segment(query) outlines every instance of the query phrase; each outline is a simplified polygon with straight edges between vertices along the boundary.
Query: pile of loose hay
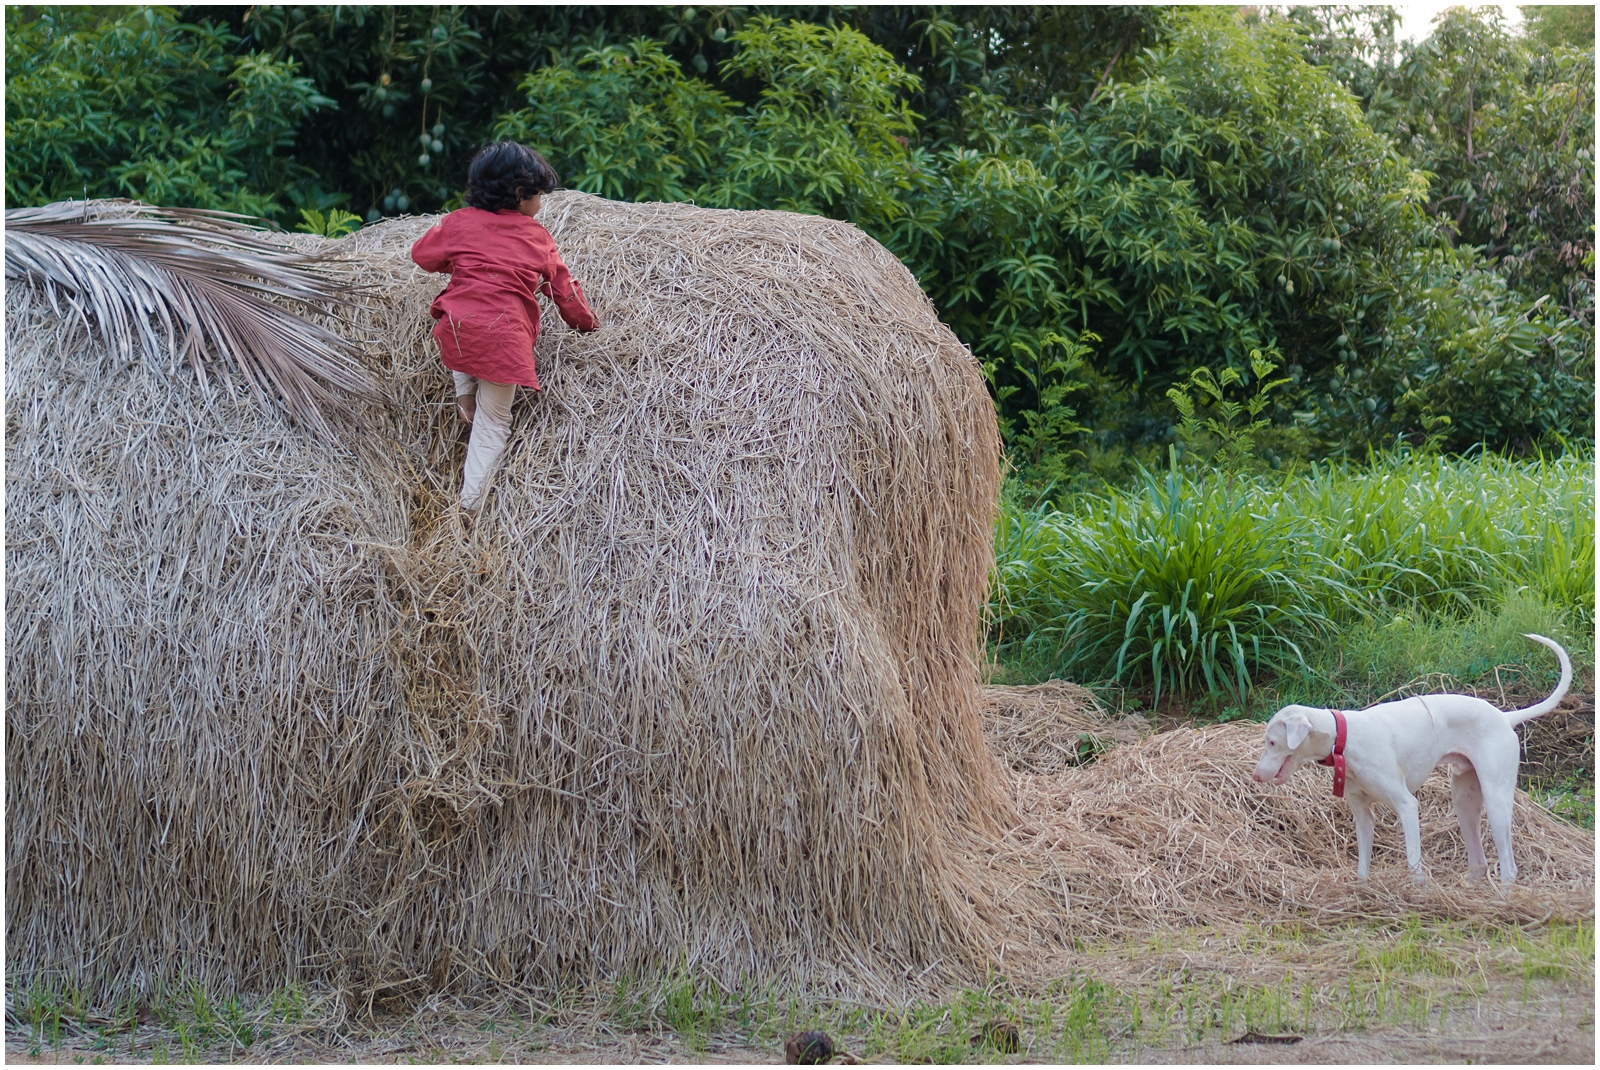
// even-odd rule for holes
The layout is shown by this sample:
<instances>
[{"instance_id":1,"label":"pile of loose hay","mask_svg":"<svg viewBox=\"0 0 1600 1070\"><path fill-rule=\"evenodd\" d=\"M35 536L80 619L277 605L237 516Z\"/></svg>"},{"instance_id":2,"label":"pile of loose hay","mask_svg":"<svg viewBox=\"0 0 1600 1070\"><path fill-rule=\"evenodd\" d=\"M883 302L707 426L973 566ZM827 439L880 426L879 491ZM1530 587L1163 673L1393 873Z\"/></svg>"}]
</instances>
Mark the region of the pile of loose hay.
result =
<instances>
[{"instance_id":1,"label":"pile of loose hay","mask_svg":"<svg viewBox=\"0 0 1600 1070\"><path fill-rule=\"evenodd\" d=\"M1026 822L1014 832L1021 853L1054 855L1074 896L1073 928L1106 934L1171 925L1217 925L1283 921L1325 925L1359 917L1416 915L1520 922L1594 917L1594 836L1555 817L1517 793L1512 842L1519 866L1517 884L1504 893L1495 881L1467 885L1464 847L1444 770L1436 771L1419 790L1423 859L1433 878L1421 887L1414 885L1405 864L1403 838L1393 812L1379 806L1372 877L1365 885L1356 882L1354 831L1348 807L1332 796L1331 774L1312 766L1280 786L1253 782L1251 772L1261 752L1261 725L1229 725L1167 732L1102 755L1095 763L1051 777L1016 777L1016 803Z\"/></svg>"},{"instance_id":2,"label":"pile of loose hay","mask_svg":"<svg viewBox=\"0 0 1600 1070\"><path fill-rule=\"evenodd\" d=\"M986 741L1012 772L1048 776L1084 763L1111 745L1135 743L1150 731L1147 721L1135 713L1114 719L1106 715L1092 691L1066 681L1054 680L1032 686L990 686L981 690L980 705Z\"/></svg>"},{"instance_id":3,"label":"pile of loose hay","mask_svg":"<svg viewBox=\"0 0 1600 1070\"><path fill-rule=\"evenodd\" d=\"M995 417L978 368L895 258L847 224L790 214L723 212L559 194L542 216L608 327L581 337L549 315L538 352L544 393L518 399L511 446L477 521L453 512L463 443L425 309L443 281L412 266L407 248L432 220L410 219L364 229L335 247L372 295L352 326L399 403L357 444L314 439L263 406L199 387L149 359L126 363L23 286L7 287L7 956L14 973L56 972L106 994L181 975L239 986L317 979L378 1001L489 984L524 986L674 970L879 992L1048 959L1079 933L1279 906L1321 878L1329 888L1349 875L1333 852L1307 877L1261 855L1289 847L1274 823L1328 822L1238 787L1254 756L1224 752L1180 768L1163 756L1184 734L1127 747L1055 776L1009 775L984 741L977 668L999 471ZM1592 853L1535 830L1519 839L1530 895L1565 904L1592 879ZM1016 746L1039 755L1037 732L1012 718Z\"/></svg>"}]
</instances>

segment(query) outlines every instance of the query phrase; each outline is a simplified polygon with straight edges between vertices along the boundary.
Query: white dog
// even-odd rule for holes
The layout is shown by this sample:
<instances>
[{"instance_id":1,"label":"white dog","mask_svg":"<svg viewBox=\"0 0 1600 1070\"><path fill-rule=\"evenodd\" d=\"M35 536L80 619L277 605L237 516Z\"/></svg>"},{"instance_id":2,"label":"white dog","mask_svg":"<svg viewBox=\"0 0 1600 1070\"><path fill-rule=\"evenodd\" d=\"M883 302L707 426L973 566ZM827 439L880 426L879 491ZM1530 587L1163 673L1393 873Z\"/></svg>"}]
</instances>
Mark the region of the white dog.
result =
<instances>
[{"instance_id":1,"label":"white dog","mask_svg":"<svg viewBox=\"0 0 1600 1070\"><path fill-rule=\"evenodd\" d=\"M1374 830L1373 801L1385 801L1397 812L1404 834L1408 866L1416 881L1423 881L1418 806L1414 793L1437 765L1449 766L1454 805L1467 848L1469 881L1484 878L1488 866L1480 834L1480 814L1486 809L1494 839L1502 885L1511 885L1517 872L1511 849L1511 820L1520 749L1513 725L1553 710L1569 689L1573 670L1566 652L1549 638L1527 633L1526 637L1555 651L1562 672L1556 689L1545 701L1522 710L1503 712L1480 698L1450 694L1409 698L1347 713L1296 705L1282 707L1267 724L1264 753L1253 774L1255 780L1282 784L1306 761L1335 766L1335 794L1347 789L1358 841L1358 879L1368 877Z\"/></svg>"}]
</instances>

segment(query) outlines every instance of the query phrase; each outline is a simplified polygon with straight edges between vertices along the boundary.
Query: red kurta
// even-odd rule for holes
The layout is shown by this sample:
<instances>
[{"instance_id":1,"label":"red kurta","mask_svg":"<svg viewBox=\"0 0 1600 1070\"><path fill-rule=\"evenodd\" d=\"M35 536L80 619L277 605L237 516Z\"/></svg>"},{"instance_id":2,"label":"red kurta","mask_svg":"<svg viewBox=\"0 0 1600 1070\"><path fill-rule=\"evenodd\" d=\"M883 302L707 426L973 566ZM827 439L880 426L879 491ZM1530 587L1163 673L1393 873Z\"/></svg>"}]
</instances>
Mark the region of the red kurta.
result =
<instances>
[{"instance_id":1,"label":"red kurta","mask_svg":"<svg viewBox=\"0 0 1600 1070\"><path fill-rule=\"evenodd\" d=\"M533 352L541 320L536 295L542 293L554 300L561 316L570 326L582 331L597 329L598 321L561 258L549 233L535 220L511 208L495 212L469 207L449 213L412 246L411 258L426 271L450 273L450 282L430 306L437 322L434 331L445 367L491 382L538 388Z\"/></svg>"}]
</instances>

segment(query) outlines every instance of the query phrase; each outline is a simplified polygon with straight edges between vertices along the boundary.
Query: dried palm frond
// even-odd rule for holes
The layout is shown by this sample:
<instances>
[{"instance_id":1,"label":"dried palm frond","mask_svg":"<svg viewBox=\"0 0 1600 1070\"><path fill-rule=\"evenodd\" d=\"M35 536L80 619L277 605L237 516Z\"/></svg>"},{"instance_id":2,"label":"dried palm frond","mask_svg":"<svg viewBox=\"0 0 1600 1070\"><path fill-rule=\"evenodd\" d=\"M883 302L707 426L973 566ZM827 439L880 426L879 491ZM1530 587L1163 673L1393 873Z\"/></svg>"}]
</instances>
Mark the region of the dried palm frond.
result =
<instances>
[{"instance_id":1,"label":"dried palm frond","mask_svg":"<svg viewBox=\"0 0 1600 1070\"><path fill-rule=\"evenodd\" d=\"M271 301L276 297L329 314L351 301L355 288L332 277L317 259L265 241L248 217L226 212L158 207L125 201L71 202L6 210L5 276L37 280L55 308L59 297L88 325L98 324L113 355L131 363L140 344L151 357L165 351L172 371L185 358L206 386L211 362L220 357L242 370L250 387L279 401L294 420L315 431L328 433L328 421L358 424L348 396L381 402L382 393L360 362L355 343Z\"/></svg>"}]
</instances>

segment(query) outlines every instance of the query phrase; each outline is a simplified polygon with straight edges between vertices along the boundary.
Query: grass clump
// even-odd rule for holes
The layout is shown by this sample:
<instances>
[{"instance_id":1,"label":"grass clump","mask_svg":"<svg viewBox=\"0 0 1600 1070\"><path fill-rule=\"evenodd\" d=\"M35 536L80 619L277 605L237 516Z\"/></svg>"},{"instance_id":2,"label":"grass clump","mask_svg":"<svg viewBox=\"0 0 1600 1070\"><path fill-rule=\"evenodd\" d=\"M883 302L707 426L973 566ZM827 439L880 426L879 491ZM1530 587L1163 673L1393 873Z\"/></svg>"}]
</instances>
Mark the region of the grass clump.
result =
<instances>
[{"instance_id":1,"label":"grass clump","mask_svg":"<svg viewBox=\"0 0 1600 1070\"><path fill-rule=\"evenodd\" d=\"M1255 672L1304 664L1301 642L1332 626L1331 608L1349 599L1340 568L1312 549L1298 518L1245 491L1214 477L1191 480L1173 467L1161 477L1145 471L1136 491L1087 498L1072 515L1040 511L1006 517L1001 528L998 602L1001 634L1017 634L1024 658L1056 664L1064 675L1087 665L1108 668L1111 679L1148 679L1157 690L1245 693Z\"/></svg>"},{"instance_id":2,"label":"grass clump","mask_svg":"<svg viewBox=\"0 0 1600 1070\"><path fill-rule=\"evenodd\" d=\"M1532 592L1516 589L1497 603L1474 607L1463 614L1430 613L1409 607L1380 611L1341 626L1338 643L1319 648L1310 660L1310 675L1301 680L1278 680L1277 697L1283 701L1314 701L1316 695L1335 691L1352 704L1366 705L1412 694L1475 689L1492 700L1502 699L1513 686L1549 691L1560 675L1555 658L1522 638L1527 631L1546 635L1563 644L1579 665L1590 663L1589 638L1559 609Z\"/></svg>"},{"instance_id":3,"label":"grass clump","mask_svg":"<svg viewBox=\"0 0 1600 1070\"><path fill-rule=\"evenodd\" d=\"M1005 507L997 535L991 638L997 658L1020 678L1060 677L1129 686L1240 702L1266 676L1282 690L1346 674L1346 663L1364 663L1372 680L1407 680L1421 672L1492 671L1517 631L1537 631L1582 650L1594 626L1594 466L1592 456L1523 461L1488 455L1460 459L1396 452L1359 465L1316 465L1299 473L1186 477L1174 462L1164 476L1142 471L1138 485L1083 496L1063 506ZM1484 635L1475 656L1439 657L1464 632Z\"/></svg>"},{"instance_id":4,"label":"grass clump","mask_svg":"<svg viewBox=\"0 0 1600 1070\"><path fill-rule=\"evenodd\" d=\"M1592 777L1588 779L1575 774L1564 777L1533 781L1528 787L1530 797L1537 803L1558 816L1589 830L1595 829L1595 787Z\"/></svg>"}]
</instances>

